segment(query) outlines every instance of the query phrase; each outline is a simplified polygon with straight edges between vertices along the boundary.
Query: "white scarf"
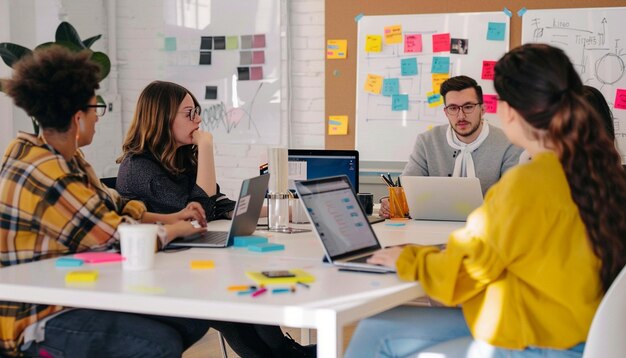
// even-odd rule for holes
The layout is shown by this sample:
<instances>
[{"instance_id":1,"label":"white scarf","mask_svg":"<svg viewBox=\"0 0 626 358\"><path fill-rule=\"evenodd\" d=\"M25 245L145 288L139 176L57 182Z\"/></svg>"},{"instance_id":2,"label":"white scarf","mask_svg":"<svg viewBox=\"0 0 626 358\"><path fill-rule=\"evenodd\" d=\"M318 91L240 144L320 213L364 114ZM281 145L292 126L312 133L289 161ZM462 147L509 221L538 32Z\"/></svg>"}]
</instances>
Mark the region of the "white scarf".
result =
<instances>
[{"instance_id":1,"label":"white scarf","mask_svg":"<svg viewBox=\"0 0 626 358\"><path fill-rule=\"evenodd\" d=\"M455 164L452 176L455 177L476 177L475 169L472 154L484 141L487 137L489 133L489 126L487 122L483 121L481 132L477 138L471 143L467 144L460 141L454 133L450 125L447 126L446 136L448 144L454 149L459 151L456 156Z\"/></svg>"}]
</instances>

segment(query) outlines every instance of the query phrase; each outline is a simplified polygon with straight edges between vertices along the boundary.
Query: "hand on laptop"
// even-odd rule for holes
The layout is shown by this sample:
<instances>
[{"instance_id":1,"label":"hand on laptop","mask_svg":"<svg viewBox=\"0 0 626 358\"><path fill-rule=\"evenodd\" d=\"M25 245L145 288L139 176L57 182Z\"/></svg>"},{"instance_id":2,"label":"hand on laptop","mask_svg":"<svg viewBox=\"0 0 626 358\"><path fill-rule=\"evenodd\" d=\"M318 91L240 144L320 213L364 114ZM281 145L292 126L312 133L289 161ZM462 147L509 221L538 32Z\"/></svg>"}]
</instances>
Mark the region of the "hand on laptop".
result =
<instances>
[{"instance_id":1,"label":"hand on laptop","mask_svg":"<svg viewBox=\"0 0 626 358\"><path fill-rule=\"evenodd\" d=\"M180 220L192 221L196 221L201 227L206 227L207 224L205 211L199 203L195 202L190 202L185 208L176 213L170 214L174 216L174 222Z\"/></svg>"},{"instance_id":2,"label":"hand on laptop","mask_svg":"<svg viewBox=\"0 0 626 358\"><path fill-rule=\"evenodd\" d=\"M380 203L379 216L387 219L390 217L390 213L389 200L388 198L382 198L380 201Z\"/></svg>"},{"instance_id":3,"label":"hand on laptop","mask_svg":"<svg viewBox=\"0 0 626 358\"><path fill-rule=\"evenodd\" d=\"M388 267L395 268L396 262L400 255L404 247L395 246L395 247L386 248L375 252L367 261L368 263L373 264L380 265Z\"/></svg>"}]
</instances>

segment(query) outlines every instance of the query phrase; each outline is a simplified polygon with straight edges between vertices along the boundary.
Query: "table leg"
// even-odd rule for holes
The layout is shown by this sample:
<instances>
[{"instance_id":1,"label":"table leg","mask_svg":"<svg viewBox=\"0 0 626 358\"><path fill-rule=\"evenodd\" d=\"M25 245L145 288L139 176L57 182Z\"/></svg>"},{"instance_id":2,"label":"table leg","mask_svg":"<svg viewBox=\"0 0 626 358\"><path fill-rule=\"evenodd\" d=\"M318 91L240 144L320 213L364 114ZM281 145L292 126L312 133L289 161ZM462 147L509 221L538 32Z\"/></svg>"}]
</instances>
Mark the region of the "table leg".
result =
<instances>
[{"instance_id":1,"label":"table leg","mask_svg":"<svg viewBox=\"0 0 626 358\"><path fill-rule=\"evenodd\" d=\"M334 358L341 358L343 355L343 328L338 321L337 312L332 310L322 309L317 312L316 316L318 324L317 325L317 357Z\"/></svg>"}]
</instances>

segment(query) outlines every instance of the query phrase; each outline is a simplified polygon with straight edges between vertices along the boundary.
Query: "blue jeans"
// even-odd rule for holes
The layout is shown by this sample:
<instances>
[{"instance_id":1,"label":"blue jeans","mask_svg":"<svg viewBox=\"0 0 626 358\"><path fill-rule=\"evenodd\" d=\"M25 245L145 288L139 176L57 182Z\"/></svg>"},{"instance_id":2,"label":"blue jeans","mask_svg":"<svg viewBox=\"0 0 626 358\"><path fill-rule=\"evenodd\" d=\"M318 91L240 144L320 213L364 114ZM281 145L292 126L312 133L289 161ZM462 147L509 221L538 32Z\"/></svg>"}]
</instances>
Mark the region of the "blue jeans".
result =
<instances>
[{"instance_id":1,"label":"blue jeans","mask_svg":"<svg viewBox=\"0 0 626 358\"><path fill-rule=\"evenodd\" d=\"M498 348L477 340L473 340L462 313L459 308L439 308L402 306L361 321L356 330L346 352L346 358L379 357L417 357L420 352L427 351L449 357L484 357L495 358L560 357L581 357L585 344L580 344L568 350L559 350L535 348L528 348L521 351Z\"/></svg>"}]
</instances>

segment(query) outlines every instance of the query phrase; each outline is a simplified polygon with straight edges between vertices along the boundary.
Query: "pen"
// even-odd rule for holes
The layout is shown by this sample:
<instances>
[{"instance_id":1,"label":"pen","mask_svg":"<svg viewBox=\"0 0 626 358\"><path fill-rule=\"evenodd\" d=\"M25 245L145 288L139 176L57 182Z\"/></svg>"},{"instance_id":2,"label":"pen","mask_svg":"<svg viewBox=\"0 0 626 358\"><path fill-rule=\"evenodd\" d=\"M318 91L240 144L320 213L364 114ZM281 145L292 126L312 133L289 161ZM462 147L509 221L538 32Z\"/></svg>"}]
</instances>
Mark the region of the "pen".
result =
<instances>
[{"instance_id":1,"label":"pen","mask_svg":"<svg viewBox=\"0 0 626 358\"><path fill-rule=\"evenodd\" d=\"M401 187L402 186L401 183L400 176L398 176L397 183L397 187Z\"/></svg>"},{"instance_id":2,"label":"pen","mask_svg":"<svg viewBox=\"0 0 626 358\"><path fill-rule=\"evenodd\" d=\"M237 291L252 290L256 290L256 286L240 285L234 285L228 287L228 291Z\"/></svg>"},{"instance_id":3,"label":"pen","mask_svg":"<svg viewBox=\"0 0 626 358\"><path fill-rule=\"evenodd\" d=\"M266 292L267 290L266 288L262 288L251 294L252 297L256 297Z\"/></svg>"},{"instance_id":4,"label":"pen","mask_svg":"<svg viewBox=\"0 0 626 358\"><path fill-rule=\"evenodd\" d=\"M310 288L311 287L307 284L303 282L299 281L298 280L297 284L302 286L306 288Z\"/></svg>"},{"instance_id":5,"label":"pen","mask_svg":"<svg viewBox=\"0 0 626 358\"><path fill-rule=\"evenodd\" d=\"M238 290L237 295L241 295L254 294L256 290L254 289L246 289L248 290L239 291Z\"/></svg>"},{"instance_id":6,"label":"pen","mask_svg":"<svg viewBox=\"0 0 626 358\"><path fill-rule=\"evenodd\" d=\"M392 187L393 185L393 183L392 183L386 178L384 174L380 174L381 178L385 183L387 186Z\"/></svg>"},{"instance_id":7,"label":"pen","mask_svg":"<svg viewBox=\"0 0 626 358\"><path fill-rule=\"evenodd\" d=\"M285 293L292 292L290 288L276 288L271 290L272 294L283 293Z\"/></svg>"}]
</instances>

